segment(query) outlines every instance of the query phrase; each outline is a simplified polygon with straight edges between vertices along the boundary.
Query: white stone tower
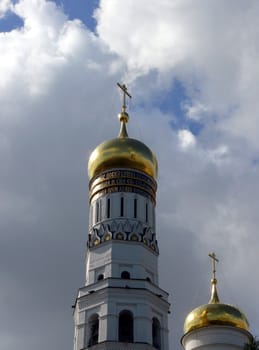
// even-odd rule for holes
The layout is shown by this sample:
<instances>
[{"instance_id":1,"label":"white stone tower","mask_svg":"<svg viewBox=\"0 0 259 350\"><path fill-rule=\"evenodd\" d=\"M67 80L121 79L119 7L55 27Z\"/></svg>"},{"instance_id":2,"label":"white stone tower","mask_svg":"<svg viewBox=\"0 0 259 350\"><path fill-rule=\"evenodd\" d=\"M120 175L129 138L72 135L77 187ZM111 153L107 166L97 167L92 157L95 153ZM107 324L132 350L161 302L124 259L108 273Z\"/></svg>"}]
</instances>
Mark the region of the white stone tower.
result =
<instances>
[{"instance_id":1,"label":"white stone tower","mask_svg":"<svg viewBox=\"0 0 259 350\"><path fill-rule=\"evenodd\" d=\"M158 247L156 237L155 217L157 164L156 158L150 149L140 141L128 137L126 127L129 118L126 109L125 99L128 94L126 86L118 84L123 92L123 101L122 112L118 115L122 126L118 137L100 144L92 153L88 162L90 208L89 219L89 230L86 259L86 285L79 290L75 305L74 316L75 325L74 350L93 349L129 349L155 349L168 350L168 314L169 310L168 295L164 290L160 289L158 279Z\"/></svg>"},{"instance_id":2,"label":"white stone tower","mask_svg":"<svg viewBox=\"0 0 259 350\"><path fill-rule=\"evenodd\" d=\"M196 350L200 349L211 350L243 350L245 344L249 344L253 338L249 331L249 324L244 314L237 308L231 305L221 303L219 299L216 286L217 284L217 280L215 274L215 261L218 261L214 253L208 255L212 258L213 266L213 277L211 280L212 285L211 290L211 297L209 303L198 307L189 313L185 320L184 327L184 335L182 338L182 344L185 350Z\"/></svg>"}]
</instances>

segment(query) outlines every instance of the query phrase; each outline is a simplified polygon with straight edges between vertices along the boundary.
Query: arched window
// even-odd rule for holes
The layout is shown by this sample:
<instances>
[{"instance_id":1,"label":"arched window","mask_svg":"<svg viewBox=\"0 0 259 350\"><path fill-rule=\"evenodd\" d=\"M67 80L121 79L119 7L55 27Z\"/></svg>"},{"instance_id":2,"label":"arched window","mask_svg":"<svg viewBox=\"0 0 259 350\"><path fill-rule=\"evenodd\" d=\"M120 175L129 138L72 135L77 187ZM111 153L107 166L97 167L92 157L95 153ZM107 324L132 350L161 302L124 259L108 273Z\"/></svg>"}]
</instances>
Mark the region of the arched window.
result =
<instances>
[{"instance_id":1,"label":"arched window","mask_svg":"<svg viewBox=\"0 0 259 350\"><path fill-rule=\"evenodd\" d=\"M89 333L88 342L88 347L90 347L98 343L99 331L99 318L97 314L95 314L90 317L88 325L88 335Z\"/></svg>"},{"instance_id":2,"label":"arched window","mask_svg":"<svg viewBox=\"0 0 259 350\"><path fill-rule=\"evenodd\" d=\"M125 342L132 343L134 338L133 333L133 326L134 328L133 321L133 315L130 311L126 310L123 310L119 315L119 341L121 342Z\"/></svg>"},{"instance_id":3,"label":"arched window","mask_svg":"<svg viewBox=\"0 0 259 350\"><path fill-rule=\"evenodd\" d=\"M153 318L152 321L152 344L155 348L160 350L161 348L161 330L160 323L157 318Z\"/></svg>"},{"instance_id":4,"label":"arched window","mask_svg":"<svg viewBox=\"0 0 259 350\"><path fill-rule=\"evenodd\" d=\"M103 274L99 274L97 278L98 282L99 281L104 279L104 275Z\"/></svg>"},{"instance_id":5,"label":"arched window","mask_svg":"<svg viewBox=\"0 0 259 350\"><path fill-rule=\"evenodd\" d=\"M121 278L124 279L130 279L130 273L127 271L123 271L121 274Z\"/></svg>"}]
</instances>

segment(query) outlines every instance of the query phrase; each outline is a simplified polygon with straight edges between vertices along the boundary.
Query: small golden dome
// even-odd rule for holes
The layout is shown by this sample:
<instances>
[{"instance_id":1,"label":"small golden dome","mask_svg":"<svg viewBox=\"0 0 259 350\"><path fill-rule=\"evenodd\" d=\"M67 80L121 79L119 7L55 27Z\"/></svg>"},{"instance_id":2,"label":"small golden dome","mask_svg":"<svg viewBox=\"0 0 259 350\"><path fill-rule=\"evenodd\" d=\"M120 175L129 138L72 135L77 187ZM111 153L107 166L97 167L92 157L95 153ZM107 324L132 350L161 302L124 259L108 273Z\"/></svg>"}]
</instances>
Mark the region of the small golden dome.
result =
<instances>
[{"instance_id":1,"label":"small golden dome","mask_svg":"<svg viewBox=\"0 0 259 350\"><path fill-rule=\"evenodd\" d=\"M106 141L102 143L91 153L88 164L88 174L90 179L104 171L114 168L128 168L138 170L143 172L155 179L157 178L157 159L151 150L143 143L135 139L128 137L126 126L129 117L127 113L124 111L118 115L121 123L121 129L118 137L111 140Z\"/></svg>"},{"instance_id":2,"label":"small golden dome","mask_svg":"<svg viewBox=\"0 0 259 350\"><path fill-rule=\"evenodd\" d=\"M233 306L226 304L219 303L215 304L207 304L200 306L192 311L185 320L184 327L184 332L185 334L195 329L206 327L213 325L222 325L235 327L243 329L247 331L249 330L249 325L247 320L244 314L237 308Z\"/></svg>"},{"instance_id":3,"label":"small golden dome","mask_svg":"<svg viewBox=\"0 0 259 350\"><path fill-rule=\"evenodd\" d=\"M213 272L214 276L211 281L212 285L211 290L211 297L209 303L198 307L189 313L185 320L184 325L184 334L196 329L207 327L213 325L219 325L230 326L242 329L248 332L249 328L249 324L247 320L245 315L237 308L231 305L221 303L218 297L216 285L217 281L215 277L215 265Z\"/></svg>"}]
</instances>

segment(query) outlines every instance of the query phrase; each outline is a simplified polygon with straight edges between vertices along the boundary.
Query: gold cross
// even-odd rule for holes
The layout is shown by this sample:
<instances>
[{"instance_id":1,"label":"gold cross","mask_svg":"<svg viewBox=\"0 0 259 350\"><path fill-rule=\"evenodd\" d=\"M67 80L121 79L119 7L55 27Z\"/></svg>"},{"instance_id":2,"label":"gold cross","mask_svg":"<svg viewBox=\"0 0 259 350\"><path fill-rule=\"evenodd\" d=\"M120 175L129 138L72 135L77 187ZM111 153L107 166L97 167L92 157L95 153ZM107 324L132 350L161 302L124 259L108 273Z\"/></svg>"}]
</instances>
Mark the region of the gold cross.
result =
<instances>
[{"instance_id":1,"label":"gold cross","mask_svg":"<svg viewBox=\"0 0 259 350\"><path fill-rule=\"evenodd\" d=\"M216 276L216 266L215 262L219 262L219 261L216 257L216 255L213 251L213 253L208 254L209 256L212 260L212 267L213 277L215 280Z\"/></svg>"},{"instance_id":2,"label":"gold cross","mask_svg":"<svg viewBox=\"0 0 259 350\"><path fill-rule=\"evenodd\" d=\"M122 112L125 113L126 111L126 95L130 98L132 98L132 96L128 93L127 88L125 84L121 85L120 83L117 83L117 86L122 90L123 94L123 99Z\"/></svg>"}]
</instances>

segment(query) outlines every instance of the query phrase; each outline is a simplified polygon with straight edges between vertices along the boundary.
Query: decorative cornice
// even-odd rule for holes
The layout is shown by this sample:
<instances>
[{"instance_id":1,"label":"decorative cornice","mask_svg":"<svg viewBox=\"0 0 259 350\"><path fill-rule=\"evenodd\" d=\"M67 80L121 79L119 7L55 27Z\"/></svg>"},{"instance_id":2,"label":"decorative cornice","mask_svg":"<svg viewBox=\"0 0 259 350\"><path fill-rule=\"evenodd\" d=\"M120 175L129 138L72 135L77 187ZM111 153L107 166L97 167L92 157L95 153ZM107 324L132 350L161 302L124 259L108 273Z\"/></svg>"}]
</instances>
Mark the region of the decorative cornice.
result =
<instances>
[{"instance_id":1,"label":"decorative cornice","mask_svg":"<svg viewBox=\"0 0 259 350\"><path fill-rule=\"evenodd\" d=\"M154 179L141 172L133 170L123 169L115 169L104 172L91 180L89 184L89 188L90 204L92 200L109 193L122 192L131 192L140 194L152 200L155 205L156 199L156 195L157 185Z\"/></svg>"},{"instance_id":2,"label":"decorative cornice","mask_svg":"<svg viewBox=\"0 0 259 350\"><path fill-rule=\"evenodd\" d=\"M104 222L97 224L91 228L89 233L88 240L88 247L91 248L95 247L105 242L112 240L138 242L143 244L149 248L155 253L158 254L159 252L158 246L156 238L156 233L152 231L150 227L140 222L132 222L127 219L118 219L114 220L108 220Z\"/></svg>"}]
</instances>

